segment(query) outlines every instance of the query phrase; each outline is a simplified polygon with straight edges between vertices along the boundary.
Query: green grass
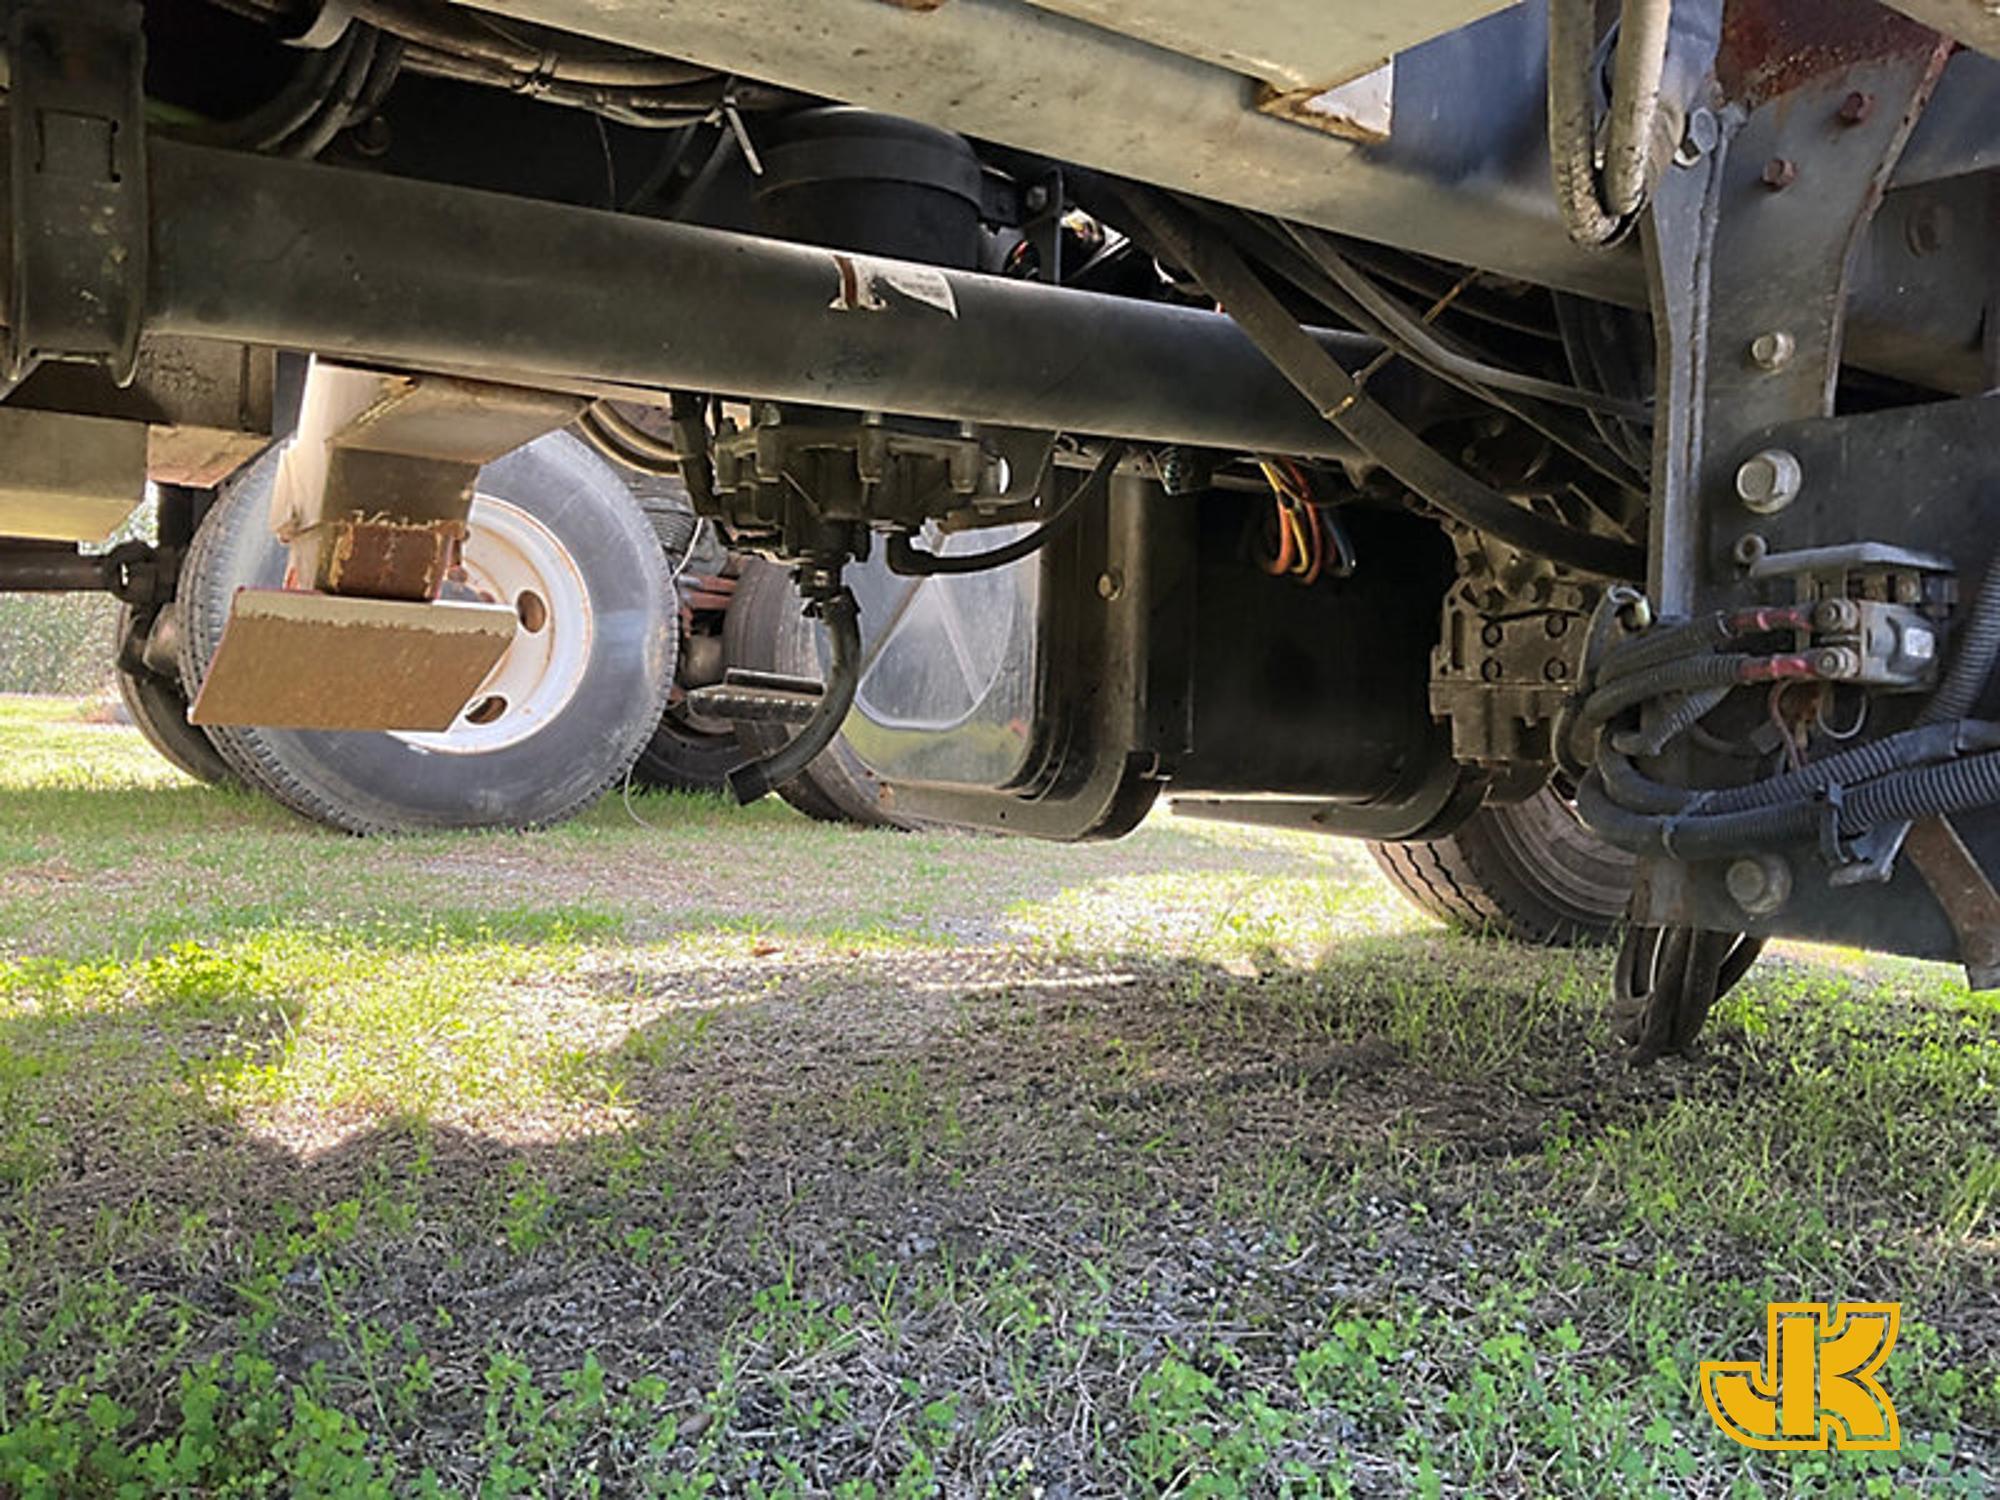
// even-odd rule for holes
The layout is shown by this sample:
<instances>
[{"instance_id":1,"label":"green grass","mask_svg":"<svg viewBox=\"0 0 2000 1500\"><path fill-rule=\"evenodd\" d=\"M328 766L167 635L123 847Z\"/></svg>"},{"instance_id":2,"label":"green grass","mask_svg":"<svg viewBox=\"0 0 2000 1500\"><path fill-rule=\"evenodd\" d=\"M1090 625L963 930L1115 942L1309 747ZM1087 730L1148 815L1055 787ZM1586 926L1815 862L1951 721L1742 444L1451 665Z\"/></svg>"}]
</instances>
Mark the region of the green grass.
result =
<instances>
[{"instance_id":1,"label":"green grass","mask_svg":"<svg viewBox=\"0 0 2000 1500\"><path fill-rule=\"evenodd\" d=\"M693 798L616 799L552 832L359 842L306 826L251 798L190 787L126 730L79 722L72 703L0 698L0 1495L1286 1495L1985 1494L2000 1460L2000 1013L1940 968L1800 950L1778 953L1721 1007L1701 1057L1633 1074L1606 1037L1602 956L1533 954L1446 934L1405 910L1356 846L1157 817L1125 843L1067 850L966 836L864 834ZM1751 1454L1716 1434L1692 1385L1699 1360L1757 1356L1764 1303L1774 1300L1902 1300L1905 1329L1887 1378L1907 1439L1900 1454Z\"/></svg>"}]
</instances>

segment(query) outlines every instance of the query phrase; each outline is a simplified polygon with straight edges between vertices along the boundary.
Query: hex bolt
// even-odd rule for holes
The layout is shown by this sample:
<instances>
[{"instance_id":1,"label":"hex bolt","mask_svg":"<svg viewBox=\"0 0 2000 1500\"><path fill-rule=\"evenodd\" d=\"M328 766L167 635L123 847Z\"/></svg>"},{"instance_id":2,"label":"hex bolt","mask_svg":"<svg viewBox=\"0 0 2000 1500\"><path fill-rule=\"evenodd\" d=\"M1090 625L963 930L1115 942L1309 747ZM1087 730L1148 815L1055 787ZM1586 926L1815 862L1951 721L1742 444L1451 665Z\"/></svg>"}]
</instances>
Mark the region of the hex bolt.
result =
<instances>
[{"instance_id":1,"label":"hex bolt","mask_svg":"<svg viewBox=\"0 0 2000 1500\"><path fill-rule=\"evenodd\" d=\"M1796 351L1796 341L1791 333L1781 330L1774 330L1759 334L1751 342L1749 351L1752 362L1760 369L1774 373L1781 370L1790 363Z\"/></svg>"},{"instance_id":2,"label":"hex bolt","mask_svg":"<svg viewBox=\"0 0 2000 1500\"><path fill-rule=\"evenodd\" d=\"M1766 162L1761 174L1761 181L1768 188L1774 191L1784 190L1795 182L1798 175L1797 163L1788 158L1775 157Z\"/></svg>"},{"instance_id":3,"label":"hex bolt","mask_svg":"<svg viewBox=\"0 0 2000 1500\"><path fill-rule=\"evenodd\" d=\"M1856 652L1847 647L1830 647L1812 653L1811 662L1814 674L1820 678L1830 680L1843 680L1859 675L1860 661Z\"/></svg>"},{"instance_id":4,"label":"hex bolt","mask_svg":"<svg viewBox=\"0 0 2000 1500\"><path fill-rule=\"evenodd\" d=\"M1742 857L1732 863L1725 874L1725 887L1732 900L1747 914L1753 916L1769 916L1781 910L1789 901L1793 884L1790 866L1782 857L1772 855Z\"/></svg>"},{"instance_id":5,"label":"hex bolt","mask_svg":"<svg viewBox=\"0 0 2000 1500\"><path fill-rule=\"evenodd\" d=\"M1718 145L1720 138L1720 123L1712 110L1698 107L1689 114L1682 139L1675 152L1675 162L1684 167L1695 165Z\"/></svg>"},{"instance_id":6,"label":"hex bolt","mask_svg":"<svg viewBox=\"0 0 2000 1500\"><path fill-rule=\"evenodd\" d=\"M1504 674L1504 666L1498 659L1488 658L1482 664L1481 671L1482 679L1490 683L1500 681Z\"/></svg>"},{"instance_id":7,"label":"hex bolt","mask_svg":"<svg viewBox=\"0 0 2000 1500\"><path fill-rule=\"evenodd\" d=\"M1545 661L1544 674L1545 679L1552 683L1558 683L1567 680L1570 671L1566 662L1558 658L1553 658Z\"/></svg>"},{"instance_id":8,"label":"hex bolt","mask_svg":"<svg viewBox=\"0 0 2000 1500\"><path fill-rule=\"evenodd\" d=\"M1497 648L1503 643L1505 636L1504 628L1499 623L1489 622L1482 629L1482 643L1489 648Z\"/></svg>"},{"instance_id":9,"label":"hex bolt","mask_svg":"<svg viewBox=\"0 0 2000 1500\"><path fill-rule=\"evenodd\" d=\"M1844 125L1855 126L1864 123L1872 116L1875 106L1875 95L1859 90L1848 93L1838 111L1838 118Z\"/></svg>"},{"instance_id":10,"label":"hex bolt","mask_svg":"<svg viewBox=\"0 0 2000 1500\"><path fill-rule=\"evenodd\" d=\"M1815 629L1824 632L1841 632L1853 630L1859 623L1859 610L1853 601L1845 599L1828 599L1815 605L1813 611L1813 625Z\"/></svg>"},{"instance_id":11,"label":"hex bolt","mask_svg":"<svg viewBox=\"0 0 2000 1500\"><path fill-rule=\"evenodd\" d=\"M1796 499L1802 490L1803 472L1798 458L1789 451L1775 448L1761 451L1745 461L1738 469L1735 480L1736 493L1746 508L1759 514L1771 514L1782 510Z\"/></svg>"}]
</instances>

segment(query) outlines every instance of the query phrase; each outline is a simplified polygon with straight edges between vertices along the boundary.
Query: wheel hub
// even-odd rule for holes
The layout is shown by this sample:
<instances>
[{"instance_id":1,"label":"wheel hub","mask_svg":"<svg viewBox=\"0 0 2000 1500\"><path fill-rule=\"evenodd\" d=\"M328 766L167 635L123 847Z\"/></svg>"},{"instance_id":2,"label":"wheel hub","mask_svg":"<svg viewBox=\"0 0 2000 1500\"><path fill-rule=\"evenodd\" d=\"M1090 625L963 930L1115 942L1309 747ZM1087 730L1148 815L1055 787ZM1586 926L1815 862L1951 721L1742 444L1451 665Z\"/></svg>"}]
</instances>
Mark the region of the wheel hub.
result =
<instances>
[{"instance_id":1,"label":"wheel hub","mask_svg":"<svg viewBox=\"0 0 2000 1500\"><path fill-rule=\"evenodd\" d=\"M472 502L461 562L453 571L442 598L506 604L514 608L519 622L512 643L449 728L441 732L396 734L403 742L437 753L474 755L491 753L529 738L556 718L578 690L589 661L595 626L593 606L579 566L559 537L526 510L498 497L479 493Z\"/></svg>"}]
</instances>

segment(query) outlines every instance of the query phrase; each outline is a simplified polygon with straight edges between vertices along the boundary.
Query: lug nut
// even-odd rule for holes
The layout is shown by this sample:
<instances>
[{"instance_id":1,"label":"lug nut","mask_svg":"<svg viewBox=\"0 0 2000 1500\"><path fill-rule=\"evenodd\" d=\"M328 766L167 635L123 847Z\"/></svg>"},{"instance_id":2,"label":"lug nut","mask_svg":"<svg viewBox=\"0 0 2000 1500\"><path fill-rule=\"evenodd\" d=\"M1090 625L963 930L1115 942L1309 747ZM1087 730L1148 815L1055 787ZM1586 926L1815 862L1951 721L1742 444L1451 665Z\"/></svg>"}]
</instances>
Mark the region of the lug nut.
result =
<instances>
[{"instance_id":1,"label":"lug nut","mask_svg":"<svg viewBox=\"0 0 2000 1500\"><path fill-rule=\"evenodd\" d=\"M1765 163L1760 179L1767 188L1776 191L1789 187L1796 181L1798 174L1797 164L1791 158L1775 157Z\"/></svg>"},{"instance_id":2,"label":"lug nut","mask_svg":"<svg viewBox=\"0 0 2000 1500\"><path fill-rule=\"evenodd\" d=\"M1803 473L1798 458L1787 450L1767 449L1754 455L1738 468L1735 483L1736 491L1743 504L1749 509L1760 514L1770 514L1782 510L1796 499L1802 489Z\"/></svg>"}]
</instances>

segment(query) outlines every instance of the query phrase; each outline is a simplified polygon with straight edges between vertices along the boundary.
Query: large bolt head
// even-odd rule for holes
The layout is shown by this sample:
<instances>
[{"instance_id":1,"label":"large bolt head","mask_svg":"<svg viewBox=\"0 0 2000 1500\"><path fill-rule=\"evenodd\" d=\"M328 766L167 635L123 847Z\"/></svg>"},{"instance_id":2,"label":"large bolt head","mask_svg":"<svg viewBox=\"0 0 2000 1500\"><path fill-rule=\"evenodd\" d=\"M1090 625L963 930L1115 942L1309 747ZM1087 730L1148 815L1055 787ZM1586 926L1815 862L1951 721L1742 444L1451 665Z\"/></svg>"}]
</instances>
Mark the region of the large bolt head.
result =
<instances>
[{"instance_id":1,"label":"large bolt head","mask_svg":"<svg viewBox=\"0 0 2000 1500\"><path fill-rule=\"evenodd\" d=\"M1752 340L1749 351L1753 363L1759 368L1768 372L1777 372L1789 364L1796 351L1796 341L1793 335L1783 330L1773 330L1759 334Z\"/></svg>"},{"instance_id":2,"label":"large bolt head","mask_svg":"<svg viewBox=\"0 0 2000 1500\"><path fill-rule=\"evenodd\" d=\"M1732 900L1750 916L1768 916L1782 909L1789 900L1792 888L1791 868L1783 858L1772 855L1761 855L1739 859L1732 863L1725 874L1725 886Z\"/></svg>"},{"instance_id":3,"label":"large bolt head","mask_svg":"<svg viewBox=\"0 0 2000 1500\"><path fill-rule=\"evenodd\" d=\"M1783 449L1766 449L1746 460L1737 471L1735 485L1738 496L1747 509L1760 514L1770 514L1782 510L1798 497L1803 485L1803 470L1796 456Z\"/></svg>"}]
</instances>

